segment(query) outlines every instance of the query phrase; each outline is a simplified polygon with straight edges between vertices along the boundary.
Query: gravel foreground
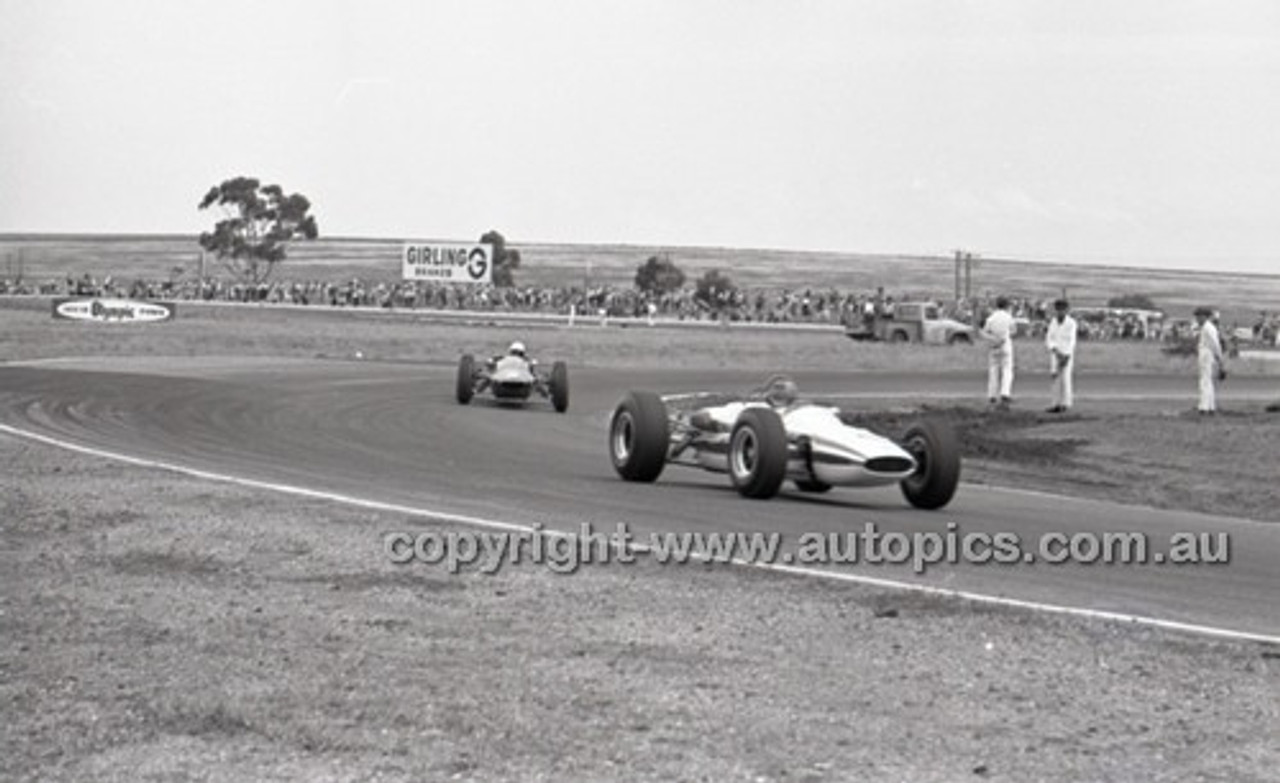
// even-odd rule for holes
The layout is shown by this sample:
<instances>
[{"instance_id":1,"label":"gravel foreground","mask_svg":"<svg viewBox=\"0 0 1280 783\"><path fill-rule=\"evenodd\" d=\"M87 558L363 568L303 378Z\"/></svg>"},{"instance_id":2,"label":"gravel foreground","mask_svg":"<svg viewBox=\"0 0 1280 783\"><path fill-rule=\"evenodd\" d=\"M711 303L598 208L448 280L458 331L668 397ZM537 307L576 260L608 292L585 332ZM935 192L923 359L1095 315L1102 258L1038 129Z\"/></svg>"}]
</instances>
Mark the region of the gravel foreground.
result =
<instances>
[{"instance_id":1,"label":"gravel foreground","mask_svg":"<svg viewBox=\"0 0 1280 783\"><path fill-rule=\"evenodd\" d=\"M1177 780L1266 781L1280 766L1280 647L1218 641L1129 626L992 608L730 567L634 565L591 566L570 577L529 565L493 575L444 573L427 566L392 566L382 552L383 533L431 523L138 469L0 436L0 705L0 778L7 780L909 780Z\"/></svg>"}]
</instances>

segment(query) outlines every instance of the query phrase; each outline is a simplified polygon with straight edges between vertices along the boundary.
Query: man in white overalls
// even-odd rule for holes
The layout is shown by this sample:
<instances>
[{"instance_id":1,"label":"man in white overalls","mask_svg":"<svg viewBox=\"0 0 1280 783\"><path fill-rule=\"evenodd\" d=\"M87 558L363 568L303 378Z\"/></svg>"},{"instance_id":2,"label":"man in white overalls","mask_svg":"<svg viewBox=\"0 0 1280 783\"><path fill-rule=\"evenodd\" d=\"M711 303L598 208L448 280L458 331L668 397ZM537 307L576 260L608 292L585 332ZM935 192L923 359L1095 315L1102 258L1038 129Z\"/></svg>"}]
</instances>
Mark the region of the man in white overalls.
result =
<instances>
[{"instance_id":1,"label":"man in white overalls","mask_svg":"<svg viewBox=\"0 0 1280 783\"><path fill-rule=\"evenodd\" d=\"M1013 338L1015 325L1010 309L1010 302L1005 296L999 296L996 302L996 309L987 319L980 333L989 344L988 357L988 397L990 402L1002 409L1007 409L1012 401L1012 393L1014 370Z\"/></svg>"},{"instance_id":2,"label":"man in white overalls","mask_svg":"<svg viewBox=\"0 0 1280 783\"><path fill-rule=\"evenodd\" d=\"M1198 307L1194 313L1199 329L1197 348L1198 380L1199 395L1198 410L1201 415L1210 415L1216 413L1216 396L1217 384L1225 378L1222 344L1218 330L1212 320L1213 311L1207 307Z\"/></svg>"},{"instance_id":3,"label":"man in white overalls","mask_svg":"<svg viewBox=\"0 0 1280 783\"><path fill-rule=\"evenodd\" d=\"M1070 409L1073 403L1073 386L1074 356L1076 347L1078 326L1076 321L1069 313L1069 304L1064 298L1054 301L1055 316L1050 319L1046 335L1046 346L1050 353L1053 382L1052 389L1052 403L1047 413L1062 413Z\"/></svg>"}]
</instances>

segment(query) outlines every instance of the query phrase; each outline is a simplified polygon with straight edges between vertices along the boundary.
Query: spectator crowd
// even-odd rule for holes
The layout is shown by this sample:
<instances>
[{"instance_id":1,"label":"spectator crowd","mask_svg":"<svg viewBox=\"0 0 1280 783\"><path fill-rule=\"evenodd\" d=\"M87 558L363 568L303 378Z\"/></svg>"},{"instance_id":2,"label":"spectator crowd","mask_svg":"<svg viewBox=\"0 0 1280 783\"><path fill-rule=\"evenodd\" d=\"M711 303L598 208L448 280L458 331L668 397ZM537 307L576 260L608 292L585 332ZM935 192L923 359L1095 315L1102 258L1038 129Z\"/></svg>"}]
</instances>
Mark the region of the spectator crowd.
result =
<instances>
[{"instance_id":1,"label":"spectator crowd","mask_svg":"<svg viewBox=\"0 0 1280 783\"><path fill-rule=\"evenodd\" d=\"M819 323L848 325L880 313L892 318L896 298L881 291L850 292L833 289L729 288L701 293L689 286L667 293L647 293L630 286L482 286L412 281L361 280L275 280L254 284L224 279L118 280L110 276L100 280L86 274L82 277L40 281L0 279L0 295L91 296L173 301L207 301L398 309L432 309L452 311L574 313L584 317L662 318L762 323ZM1184 340L1194 330L1190 320L1165 319L1160 312L1100 307L1080 307L1073 310L1081 340ZM1019 336L1043 337L1053 314L1052 299L1011 298L1009 310ZM980 324L993 309L993 301L971 300L959 302L935 302L943 315L968 324ZM1228 334L1251 334L1254 341L1272 346L1280 335L1280 313L1262 312L1251 328L1233 325Z\"/></svg>"},{"instance_id":2,"label":"spectator crowd","mask_svg":"<svg viewBox=\"0 0 1280 783\"><path fill-rule=\"evenodd\" d=\"M615 317L645 317L654 315L666 318L707 319L723 318L734 321L843 323L846 318L861 312L867 298L832 290L727 289L700 299L691 287L664 294L647 294L634 288L609 285L588 286L516 286L504 287L407 281L329 280L278 280L252 284L218 279L140 280L123 283L108 277L100 281L88 276L37 284L0 280L0 294L39 294L55 296L93 296L174 301L211 301L330 306L474 311L567 313L572 309L579 314Z\"/></svg>"}]
</instances>

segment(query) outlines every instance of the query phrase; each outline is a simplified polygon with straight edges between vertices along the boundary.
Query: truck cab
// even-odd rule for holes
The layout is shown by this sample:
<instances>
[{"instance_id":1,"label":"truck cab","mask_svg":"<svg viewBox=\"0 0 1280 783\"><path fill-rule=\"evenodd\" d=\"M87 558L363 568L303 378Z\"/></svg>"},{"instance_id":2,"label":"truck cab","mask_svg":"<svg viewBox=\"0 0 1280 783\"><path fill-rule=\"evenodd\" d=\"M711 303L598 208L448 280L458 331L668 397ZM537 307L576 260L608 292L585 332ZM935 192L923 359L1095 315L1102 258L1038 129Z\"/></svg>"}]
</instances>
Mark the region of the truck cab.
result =
<instances>
[{"instance_id":1,"label":"truck cab","mask_svg":"<svg viewBox=\"0 0 1280 783\"><path fill-rule=\"evenodd\" d=\"M933 302L900 302L894 307L891 313L880 314L849 325L846 330L847 337L859 340L873 340L898 343L912 342L939 345L968 344L973 342L973 328L959 321L943 316L938 305Z\"/></svg>"}]
</instances>

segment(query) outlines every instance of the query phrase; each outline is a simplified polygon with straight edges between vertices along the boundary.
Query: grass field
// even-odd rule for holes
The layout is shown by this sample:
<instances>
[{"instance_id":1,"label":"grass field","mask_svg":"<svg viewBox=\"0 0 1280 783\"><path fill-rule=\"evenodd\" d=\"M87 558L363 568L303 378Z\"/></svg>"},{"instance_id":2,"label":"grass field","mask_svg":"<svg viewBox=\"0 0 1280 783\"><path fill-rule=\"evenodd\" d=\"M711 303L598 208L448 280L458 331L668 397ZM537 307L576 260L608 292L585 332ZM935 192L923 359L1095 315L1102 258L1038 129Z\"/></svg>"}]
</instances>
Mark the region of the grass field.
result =
<instances>
[{"instance_id":1,"label":"grass field","mask_svg":"<svg viewBox=\"0 0 1280 783\"><path fill-rule=\"evenodd\" d=\"M492 575L389 564L382 537L392 530L449 530L426 521L285 497L125 466L0 436L0 636L0 779L46 781L239 780L569 780L922 781L1273 780L1280 758L1276 737L1280 651L1264 645L1215 641L1119 624L1005 610L732 568L638 564L587 567L568 577L525 563Z\"/></svg>"},{"instance_id":2,"label":"grass field","mask_svg":"<svg viewBox=\"0 0 1280 783\"><path fill-rule=\"evenodd\" d=\"M524 339L538 355L559 357L580 366L749 368L767 372L841 367L868 371L935 371L968 372L981 379L986 369L982 346L928 346L857 342L838 334L720 328L688 329L640 326L601 328L596 321L584 321L572 329L561 325L500 325L481 318L469 323L441 323L422 313L349 312L325 307L288 309L179 304L179 318L163 325L113 324L108 327L51 319L49 299L0 297L0 360L134 354L183 356L224 355L353 358L454 364L461 353L497 351L514 339ZM1194 374L1191 358L1167 356L1155 342L1114 341L1081 344L1077 367L1080 372L1134 372ZM1240 360L1232 363L1232 372L1244 375L1280 375L1280 361ZM1021 362L1039 370L1045 350L1038 340L1019 341Z\"/></svg>"},{"instance_id":3,"label":"grass field","mask_svg":"<svg viewBox=\"0 0 1280 783\"><path fill-rule=\"evenodd\" d=\"M653 253L666 252L693 278L710 268L725 269L740 286L830 289L872 292L878 285L901 297L950 297L954 289L954 268L951 258L736 249L521 243L513 237L509 244L521 250L523 260L517 283L554 286L609 283L630 286L637 266ZM1260 310L1280 311L1280 276L1129 268L1018 261L1014 259L980 259L973 283L975 293L1000 292L1035 298L1054 298L1065 290L1078 305L1101 305L1114 294L1145 293L1173 316L1188 316L1195 305L1207 303L1221 307L1225 322L1252 325ZM90 273L100 279L109 274L125 280L140 277L166 279L177 272L190 277L199 273L199 249L193 236L70 236L0 235L0 275L13 278L20 269L28 278L43 279ZM296 245L279 274L284 279L399 279L401 241L377 239L325 239Z\"/></svg>"}]
</instances>

